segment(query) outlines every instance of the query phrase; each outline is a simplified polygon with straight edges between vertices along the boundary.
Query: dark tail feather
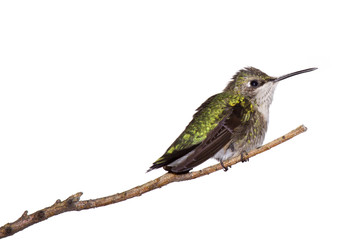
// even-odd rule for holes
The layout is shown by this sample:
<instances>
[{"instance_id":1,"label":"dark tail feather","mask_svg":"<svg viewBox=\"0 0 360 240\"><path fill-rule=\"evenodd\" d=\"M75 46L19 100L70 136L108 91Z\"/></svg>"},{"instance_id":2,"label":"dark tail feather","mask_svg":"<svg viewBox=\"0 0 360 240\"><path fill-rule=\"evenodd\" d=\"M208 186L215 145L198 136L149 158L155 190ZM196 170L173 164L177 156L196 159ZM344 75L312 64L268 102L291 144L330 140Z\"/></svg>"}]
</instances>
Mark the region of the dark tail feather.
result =
<instances>
[{"instance_id":1,"label":"dark tail feather","mask_svg":"<svg viewBox=\"0 0 360 240\"><path fill-rule=\"evenodd\" d=\"M197 144L185 149L177 151L174 151L174 152L170 154L166 154L166 153L156 161L153 164L147 171L148 172L158 168L163 167L173 162L187 154L196 148L199 144ZM163 168L166 170L170 172L172 171L167 169L167 168Z\"/></svg>"}]
</instances>

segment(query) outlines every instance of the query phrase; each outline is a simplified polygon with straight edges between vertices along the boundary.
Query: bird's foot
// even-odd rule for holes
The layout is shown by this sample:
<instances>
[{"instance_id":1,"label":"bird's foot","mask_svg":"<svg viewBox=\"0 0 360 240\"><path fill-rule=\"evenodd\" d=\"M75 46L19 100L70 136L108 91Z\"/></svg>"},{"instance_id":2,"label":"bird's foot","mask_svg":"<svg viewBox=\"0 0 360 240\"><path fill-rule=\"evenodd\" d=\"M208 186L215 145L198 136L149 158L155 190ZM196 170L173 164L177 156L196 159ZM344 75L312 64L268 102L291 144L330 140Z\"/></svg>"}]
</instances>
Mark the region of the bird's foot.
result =
<instances>
[{"instance_id":1,"label":"bird's foot","mask_svg":"<svg viewBox=\"0 0 360 240\"><path fill-rule=\"evenodd\" d=\"M228 167L225 167L222 160L220 160L220 163L225 172L228 170Z\"/></svg>"},{"instance_id":2,"label":"bird's foot","mask_svg":"<svg viewBox=\"0 0 360 240\"><path fill-rule=\"evenodd\" d=\"M243 150L241 153L241 160L239 161L244 162L250 161L249 160L249 158L245 158L244 155L248 156L246 155L248 155L247 151Z\"/></svg>"}]
</instances>

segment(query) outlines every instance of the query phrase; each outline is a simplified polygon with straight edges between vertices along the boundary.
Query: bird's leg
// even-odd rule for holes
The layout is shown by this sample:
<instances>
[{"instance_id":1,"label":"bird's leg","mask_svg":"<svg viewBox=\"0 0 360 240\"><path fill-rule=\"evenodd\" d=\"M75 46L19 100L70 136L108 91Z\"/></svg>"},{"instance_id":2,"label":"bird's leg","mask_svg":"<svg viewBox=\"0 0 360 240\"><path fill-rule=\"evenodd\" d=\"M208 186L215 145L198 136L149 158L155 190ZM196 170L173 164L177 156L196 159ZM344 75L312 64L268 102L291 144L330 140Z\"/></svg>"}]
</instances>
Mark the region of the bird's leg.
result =
<instances>
[{"instance_id":1,"label":"bird's leg","mask_svg":"<svg viewBox=\"0 0 360 240\"><path fill-rule=\"evenodd\" d=\"M223 163L223 161L224 160L220 159L220 163L225 172L228 170L228 167L225 167Z\"/></svg>"},{"instance_id":2,"label":"bird's leg","mask_svg":"<svg viewBox=\"0 0 360 240\"><path fill-rule=\"evenodd\" d=\"M240 155L241 155L241 160L239 161L244 162L250 161L249 160L249 159L244 157L244 155L248 155L247 151L243 150ZM221 165L225 172L229 169L227 168L231 168L231 166L227 167L225 167L222 159L219 160Z\"/></svg>"},{"instance_id":3,"label":"bird's leg","mask_svg":"<svg viewBox=\"0 0 360 240\"><path fill-rule=\"evenodd\" d=\"M246 162L250 160L247 158L244 159L244 155L248 155L247 151L243 150L241 153L241 160L239 161L244 162Z\"/></svg>"}]
</instances>

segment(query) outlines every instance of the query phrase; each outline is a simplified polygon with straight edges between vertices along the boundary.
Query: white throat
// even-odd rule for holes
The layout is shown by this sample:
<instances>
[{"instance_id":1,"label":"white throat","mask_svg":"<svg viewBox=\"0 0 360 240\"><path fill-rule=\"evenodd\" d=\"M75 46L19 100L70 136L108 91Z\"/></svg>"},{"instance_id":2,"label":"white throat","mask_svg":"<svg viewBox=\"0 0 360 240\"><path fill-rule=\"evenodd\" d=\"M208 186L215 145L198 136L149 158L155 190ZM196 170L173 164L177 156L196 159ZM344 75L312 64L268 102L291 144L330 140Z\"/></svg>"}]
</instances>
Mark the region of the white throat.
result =
<instances>
[{"instance_id":1,"label":"white throat","mask_svg":"<svg viewBox=\"0 0 360 240\"><path fill-rule=\"evenodd\" d=\"M269 119L269 108L272 102L275 89L277 85L277 83L268 82L270 83L266 83L264 86L260 87L256 93L255 101L258 106L258 110L262 113L267 123Z\"/></svg>"}]
</instances>

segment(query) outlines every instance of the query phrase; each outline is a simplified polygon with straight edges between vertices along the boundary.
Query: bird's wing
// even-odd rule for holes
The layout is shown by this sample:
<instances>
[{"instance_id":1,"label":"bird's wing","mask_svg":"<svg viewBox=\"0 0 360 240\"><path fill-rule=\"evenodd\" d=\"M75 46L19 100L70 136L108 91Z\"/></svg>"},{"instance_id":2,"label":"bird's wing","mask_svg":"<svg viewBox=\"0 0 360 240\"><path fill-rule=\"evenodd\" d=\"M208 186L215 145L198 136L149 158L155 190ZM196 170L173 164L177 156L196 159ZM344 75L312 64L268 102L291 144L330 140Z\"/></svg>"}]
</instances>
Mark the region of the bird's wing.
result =
<instances>
[{"instance_id":1,"label":"bird's wing","mask_svg":"<svg viewBox=\"0 0 360 240\"><path fill-rule=\"evenodd\" d=\"M205 140L210 131L216 127L218 123L224 118L224 114L218 114L218 117L209 117L212 115L216 115L210 110L206 110L210 103L220 94L216 94L209 98L199 107L194 115L192 120L185 129L169 148L166 150L165 154L152 164L148 171L167 165L184 156L194 150L198 146L200 145L203 140Z\"/></svg>"},{"instance_id":2,"label":"bird's wing","mask_svg":"<svg viewBox=\"0 0 360 240\"><path fill-rule=\"evenodd\" d=\"M185 172L188 171L204 162L208 159L213 156L230 142L234 133L235 127L238 132L242 126L245 127L247 121L244 121L244 115L249 114L245 108L239 104L238 104L233 107L229 109L224 117L216 127L210 132L205 140L195 148L194 152L189 155L186 159L177 165L171 167L170 171L177 173Z\"/></svg>"},{"instance_id":3,"label":"bird's wing","mask_svg":"<svg viewBox=\"0 0 360 240\"><path fill-rule=\"evenodd\" d=\"M194 167L202 163L211 157L227 144L230 142L234 129L239 127L244 116L248 114L244 99L239 100L239 102L229 104L228 100L224 100L223 95L218 94L211 97L198 108L198 112L194 115L194 119L189 124L184 131L169 148L163 156L153 163L149 170L161 167L166 165L166 170L177 173L189 171ZM167 166L168 165L187 154L189 154L186 158L178 164L174 164L173 166Z\"/></svg>"}]
</instances>

